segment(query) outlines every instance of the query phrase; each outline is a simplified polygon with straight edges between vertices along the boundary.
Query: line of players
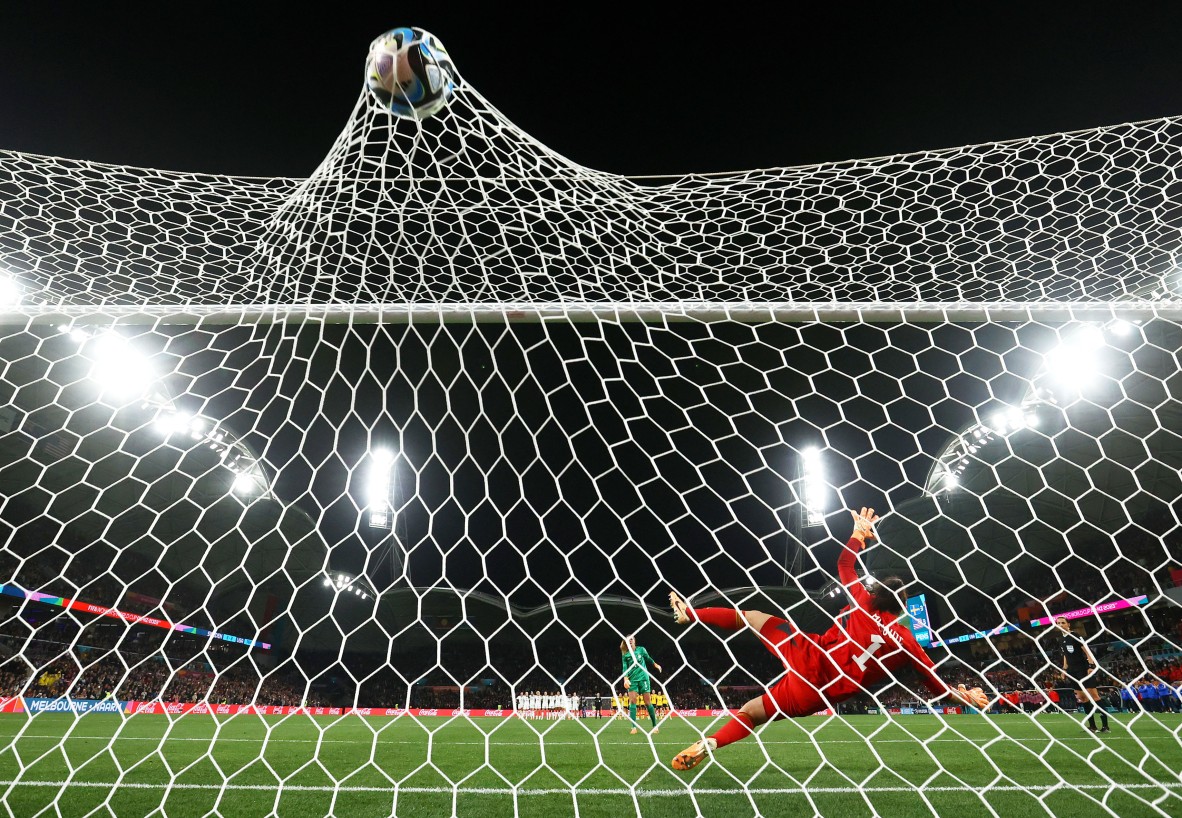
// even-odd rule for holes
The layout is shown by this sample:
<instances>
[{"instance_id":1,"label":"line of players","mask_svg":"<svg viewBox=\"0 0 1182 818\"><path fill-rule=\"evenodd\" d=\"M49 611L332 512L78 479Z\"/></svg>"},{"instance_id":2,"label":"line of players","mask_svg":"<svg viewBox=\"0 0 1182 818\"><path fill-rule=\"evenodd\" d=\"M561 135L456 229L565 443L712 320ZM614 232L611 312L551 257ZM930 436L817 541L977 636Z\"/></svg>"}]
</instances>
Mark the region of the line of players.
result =
<instances>
[{"instance_id":1,"label":"line of players","mask_svg":"<svg viewBox=\"0 0 1182 818\"><path fill-rule=\"evenodd\" d=\"M629 698L627 694L616 696L581 696L574 694L533 692L518 694L515 700L515 709L524 718L559 720L567 718L579 718L602 717L605 707L609 708L616 719L628 719ZM669 715L671 704L668 696L663 693L652 693L650 697L658 720L663 720Z\"/></svg>"},{"instance_id":2,"label":"line of players","mask_svg":"<svg viewBox=\"0 0 1182 818\"><path fill-rule=\"evenodd\" d=\"M515 708L522 717L549 720L571 718L583 715L583 698L576 694L532 692L519 694L515 701Z\"/></svg>"}]
</instances>

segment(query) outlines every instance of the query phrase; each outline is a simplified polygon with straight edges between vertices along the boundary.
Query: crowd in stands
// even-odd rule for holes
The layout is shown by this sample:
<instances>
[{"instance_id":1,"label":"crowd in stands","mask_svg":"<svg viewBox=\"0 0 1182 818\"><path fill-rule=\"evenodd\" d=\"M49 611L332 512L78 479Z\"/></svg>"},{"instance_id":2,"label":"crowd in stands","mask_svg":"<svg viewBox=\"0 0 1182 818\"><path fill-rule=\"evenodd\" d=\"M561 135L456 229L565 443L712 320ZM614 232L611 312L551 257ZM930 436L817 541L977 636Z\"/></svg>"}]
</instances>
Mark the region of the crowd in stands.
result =
<instances>
[{"instance_id":1,"label":"crowd in stands","mask_svg":"<svg viewBox=\"0 0 1182 818\"><path fill-rule=\"evenodd\" d=\"M323 671L324 657L300 656L275 672L257 666L248 651L239 646L172 635L163 645L155 632L131 640L93 633L99 645L85 645L78 637L58 642L56 628L36 630L30 639L28 627L10 621L0 627L0 641L8 658L0 663L0 695L136 700L192 701L321 706L512 708L514 691L551 690L609 698L618 687L619 647L611 643L575 647L553 646L541 652L477 646L445 656L430 648L401 652L394 667L384 659L338 666L331 676ZM753 640L734 640L729 651L710 650L710 645L655 643L648 647L668 671L658 675L658 685L679 709L737 707L759 692L761 684L773 680L783 669ZM1038 644L1025 637L974 656L963 648L943 657L939 672L950 684L984 685L1002 696L1000 706L1031 711L1046 709L1051 691L1064 683L1048 654L1028 650ZM1158 636L1091 643L1102 667L1100 686L1115 708L1122 708L1121 691L1126 684L1123 706L1154 710L1177 710L1176 699L1156 691L1159 683L1176 689L1182 682L1182 655L1176 639ZM906 674L872 696L857 697L842 708L847 712L917 703L918 679ZM1145 621L1141 611L1126 617L1111 617L1099 637L1110 636L1119 618L1130 632ZM1152 629L1173 627L1179 615L1165 608L1150 612ZM317 668L313 686L299 668ZM116 622L111 634L130 630Z\"/></svg>"},{"instance_id":2,"label":"crowd in stands","mask_svg":"<svg viewBox=\"0 0 1182 818\"><path fill-rule=\"evenodd\" d=\"M199 702L297 706L301 704L324 706L330 704L325 697L307 690L305 686L284 676L263 673L247 664L239 664L216 673L188 667L175 667L161 657L134 657L121 654L112 654L96 659L66 650L64 654L41 666L31 666L21 657L10 658L0 668L0 696L24 695L28 697L88 699L97 700L112 698L121 700Z\"/></svg>"},{"instance_id":3,"label":"crowd in stands","mask_svg":"<svg viewBox=\"0 0 1182 818\"><path fill-rule=\"evenodd\" d=\"M298 673L269 671L257 665L245 646L147 626L130 626L120 621L97 618L83 626L63 609L39 608L33 622L14 607L0 624L0 696L23 695L29 697L92 699L115 698L123 700L246 703L273 705L327 704L327 697L300 681ZM263 657L264 665L270 665L269 657Z\"/></svg>"},{"instance_id":4,"label":"crowd in stands","mask_svg":"<svg viewBox=\"0 0 1182 818\"><path fill-rule=\"evenodd\" d=\"M35 629L12 616L0 626L0 643L8 658L0 663L0 694L31 696L243 703L426 707L511 708L515 691L550 690L609 698L618 689L619 646L611 640L545 646L544 650L513 649L474 642L469 649L444 652L429 648L397 652L393 665L386 657L355 657L341 665L339 657L303 654L274 671L256 665L254 654L240 646L118 622L73 633L53 620ZM1102 665L1100 687L1120 707L1121 688L1129 684L1124 706L1170 710L1174 699L1155 692L1159 683L1175 688L1182 683L1182 653L1173 632L1182 617L1178 608L1164 605L1108 616L1090 644ZM754 639L729 641L727 650L718 650L711 641L672 643L657 634L647 647L668 671L658 675L658 685L679 709L741 706L783 669ZM1000 706L1035 711L1047 707L1051 691L1064 684L1051 656L1038 639L1023 634L1010 640L983 640L950 653L934 651L942 677L952 684L983 685L1003 696ZM850 713L874 706L901 706L918 701L919 680L906 674L873 695L853 699L844 709ZM1055 636L1049 628L1040 637Z\"/></svg>"},{"instance_id":5,"label":"crowd in stands","mask_svg":"<svg viewBox=\"0 0 1182 818\"><path fill-rule=\"evenodd\" d=\"M1117 599L1148 595L1151 602L1159 600L1162 589L1174 588L1182 574L1182 569L1176 556L1180 542L1166 541L1139 529L1131 529L1118 536L1119 558L1095 557L1095 562L1076 555L1058 567L1057 573L1045 572L1024 576L1016 587L999 599L998 606L1007 621L1017 621L1034 616L1046 616L1056 611L1073 609ZM992 627L991 618L996 618L997 612L982 611L980 620L973 623L975 627ZM1171 528L1173 523L1163 524L1159 528Z\"/></svg>"},{"instance_id":6,"label":"crowd in stands","mask_svg":"<svg viewBox=\"0 0 1182 818\"><path fill-rule=\"evenodd\" d=\"M392 648L389 656L340 656L338 652L301 653L276 670L273 658L234 644L99 617L84 624L63 609L43 606L33 618L19 600L9 600L10 608L0 625L0 695L242 703L325 706L510 708L518 691L550 690L609 699L619 688L619 646L613 637L513 645L486 643L471 634L465 648ZM1089 638L1102 667L1100 685L1115 709L1179 710L1176 696L1166 695L1158 685L1177 689L1182 679L1182 609L1162 603L1093 621ZM672 641L656 630L640 638L665 669L656 681L677 708L739 707L784 670L754 639L731 639L723 650L714 639ZM1063 682L1044 642L1054 629L1046 628L958 645L952 652L932 651L947 682L984 686L1003 696L999 706L1035 712L1054 703L1052 693ZM1134 534L1120 545L1122 557L1101 573L1079 570L1069 596L1055 576L1028 582L1002 601L1008 606L1041 605L1038 615L1065 609L1075 597L1093 602L1170 587L1178 575L1177 564L1164 560L1161 540ZM159 616L201 609L201 600L190 599L160 577L137 584L135 593L108 573L94 571L85 560L73 560L68 569L30 560L19 564L21 584ZM917 700L918 680L907 675L871 696L856 697L844 708L854 712L874 706L902 706Z\"/></svg>"}]
</instances>

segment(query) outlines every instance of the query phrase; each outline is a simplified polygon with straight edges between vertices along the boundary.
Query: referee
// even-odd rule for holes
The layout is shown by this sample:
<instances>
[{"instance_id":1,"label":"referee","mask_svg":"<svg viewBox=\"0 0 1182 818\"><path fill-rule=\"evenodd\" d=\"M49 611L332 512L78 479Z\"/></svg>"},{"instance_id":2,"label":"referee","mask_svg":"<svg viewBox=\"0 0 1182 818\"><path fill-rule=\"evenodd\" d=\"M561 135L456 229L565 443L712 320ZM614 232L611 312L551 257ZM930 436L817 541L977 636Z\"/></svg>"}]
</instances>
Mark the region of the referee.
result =
<instances>
[{"instance_id":1,"label":"referee","mask_svg":"<svg viewBox=\"0 0 1182 818\"><path fill-rule=\"evenodd\" d=\"M1099 705L1100 698L1093 680L1097 671L1097 662L1083 639L1073 633L1070 625L1065 617L1056 617L1055 624L1062 633L1061 651L1063 672L1074 684L1074 690L1077 702L1088 705L1088 729L1092 732L1110 732L1106 710ZM1098 731L1095 722L1095 713L1098 709L1101 716L1102 726Z\"/></svg>"}]
</instances>

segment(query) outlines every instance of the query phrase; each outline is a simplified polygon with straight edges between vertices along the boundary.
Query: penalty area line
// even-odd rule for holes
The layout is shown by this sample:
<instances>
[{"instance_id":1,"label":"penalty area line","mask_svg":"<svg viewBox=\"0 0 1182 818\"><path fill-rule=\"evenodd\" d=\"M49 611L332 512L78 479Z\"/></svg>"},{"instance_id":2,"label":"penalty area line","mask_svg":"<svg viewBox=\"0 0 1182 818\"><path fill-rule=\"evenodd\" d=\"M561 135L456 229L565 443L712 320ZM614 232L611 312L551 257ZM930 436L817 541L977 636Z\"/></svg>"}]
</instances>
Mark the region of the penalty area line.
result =
<instances>
[{"instance_id":1,"label":"penalty area line","mask_svg":"<svg viewBox=\"0 0 1182 818\"><path fill-rule=\"evenodd\" d=\"M1122 784L1074 784L1063 783L1047 785L923 786L745 788L739 789L686 787L681 789L599 788L553 788L519 789L476 787L464 788L401 786L242 784L215 784L128 782L9 780L0 782L0 787L51 788L55 789L82 788L182 791L208 791L358 793L472 795L511 797L580 796L623 796L645 798L680 797L691 795L815 795L838 794L918 793L957 793L962 792L985 793L1008 792L1043 793L1054 791L1118 792L1123 791L1159 790L1171 793L1182 788L1182 783L1174 782Z\"/></svg>"}]
</instances>

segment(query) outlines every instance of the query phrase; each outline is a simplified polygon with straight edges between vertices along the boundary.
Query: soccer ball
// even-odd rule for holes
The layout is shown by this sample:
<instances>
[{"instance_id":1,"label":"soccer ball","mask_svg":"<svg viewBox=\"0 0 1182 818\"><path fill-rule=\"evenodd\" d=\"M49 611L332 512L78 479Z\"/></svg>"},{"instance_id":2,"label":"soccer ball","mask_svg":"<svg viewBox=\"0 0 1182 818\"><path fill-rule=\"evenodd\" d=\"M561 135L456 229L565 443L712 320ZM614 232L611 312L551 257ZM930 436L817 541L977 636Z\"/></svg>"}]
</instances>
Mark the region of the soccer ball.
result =
<instances>
[{"instance_id":1,"label":"soccer ball","mask_svg":"<svg viewBox=\"0 0 1182 818\"><path fill-rule=\"evenodd\" d=\"M368 89L381 108L403 118L419 120L425 119L440 111L448 102L454 87L454 67L446 50L435 36L419 28L400 27L385 33L375 39L371 45L366 65L366 76Z\"/></svg>"}]
</instances>

